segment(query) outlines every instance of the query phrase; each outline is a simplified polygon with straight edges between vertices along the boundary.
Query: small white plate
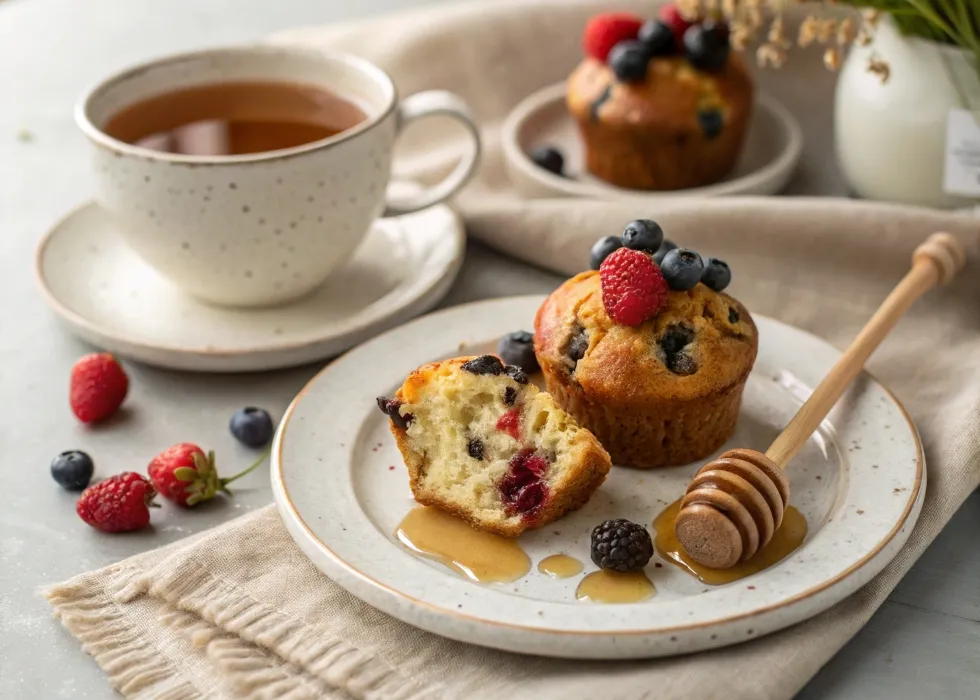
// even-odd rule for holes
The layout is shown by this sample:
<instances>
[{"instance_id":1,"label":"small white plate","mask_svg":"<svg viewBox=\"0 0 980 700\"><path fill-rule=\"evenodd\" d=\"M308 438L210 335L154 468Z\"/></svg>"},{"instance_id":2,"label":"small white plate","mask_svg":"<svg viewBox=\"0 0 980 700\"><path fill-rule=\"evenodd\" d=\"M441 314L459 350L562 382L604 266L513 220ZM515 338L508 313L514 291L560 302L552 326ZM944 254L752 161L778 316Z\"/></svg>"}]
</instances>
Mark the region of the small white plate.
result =
<instances>
[{"instance_id":1,"label":"small white plate","mask_svg":"<svg viewBox=\"0 0 980 700\"><path fill-rule=\"evenodd\" d=\"M127 358L170 369L215 372L258 371L297 365L336 355L374 335L431 308L449 291L465 255L465 233L459 217L447 206L436 206L408 216L377 220L350 262L332 275L314 295L288 305L263 309L233 309L207 305L186 295L142 261L121 239L107 215L91 201L56 223L37 247L36 274L46 300L71 330L85 340Z\"/></svg>"},{"instance_id":2,"label":"small white plate","mask_svg":"<svg viewBox=\"0 0 980 700\"><path fill-rule=\"evenodd\" d=\"M409 553L392 536L400 520L414 505L403 465L374 397L391 394L409 372L420 364L486 344L506 332L529 327L542 297L518 297L456 307L426 316L366 343L328 366L303 389L283 417L274 443L271 474L274 497L287 529L316 566L355 596L401 620L446 637L511 651L574 658L633 658L671 655L736 643L773 632L821 612L864 585L896 555L918 517L925 490L924 462L916 430L897 400L870 376L863 374L789 468L793 504L806 516L810 530L802 547L771 568L726 586L707 587L656 556L645 570L659 592L652 599L638 604L604 605L578 602L573 594L581 576L557 581L535 570L544 556L563 551L586 563L586 573L594 568L589 559L589 536L594 525L608 518L623 517L648 525L665 505L679 497L699 465L648 471L617 468L584 508L518 540L532 560L531 573L511 584L477 584L434 562ZM761 340L758 360L748 382L737 431L727 445L765 449L840 354L818 338L765 317L756 317Z\"/></svg>"},{"instance_id":3,"label":"small white plate","mask_svg":"<svg viewBox=\"0 0 980 700\"><path fill-rule=\"evenodd\" d=\"M584 149L578 129L565 104L565 82L538 91L523 100L507 117L502 128L502 140L506 167L510 178L521 193L530 197L574 196L613 199L647 200L683 196L756 195L776 194L784 188L791 178L802 153L803 136L801 126L786 108L770 96L758 95L741 156L734 170L724 180L707 186L671 191L647 191L623 189L604 182L590 175L585 169ZM548 144L559 149L565 157L565 177L558 176L535 165L530 156L534 149Z\"/></svg>"}]
</instances>

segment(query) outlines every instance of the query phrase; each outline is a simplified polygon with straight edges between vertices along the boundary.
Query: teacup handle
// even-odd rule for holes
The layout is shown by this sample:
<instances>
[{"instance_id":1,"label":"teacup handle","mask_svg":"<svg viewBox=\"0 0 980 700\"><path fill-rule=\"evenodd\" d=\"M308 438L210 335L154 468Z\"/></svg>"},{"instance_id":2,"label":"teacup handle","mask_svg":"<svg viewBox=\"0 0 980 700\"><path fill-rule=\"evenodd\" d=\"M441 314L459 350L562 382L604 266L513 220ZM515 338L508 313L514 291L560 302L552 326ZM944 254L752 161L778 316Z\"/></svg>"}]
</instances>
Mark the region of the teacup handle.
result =
<instances>
[{"instance_id":1,"label":"teacup handle","mask_svg":"<svg viewBox=\"0 0 980 700\"><path fill-rule=\"evenodd\" d=\"M454 118L465 126L471 139L472 146L452 172L443 180L437 184L416 194L395 197L389 196L383 216L395 216L414 212L441 202L449 198L465 185L473 174L479 161L481 146L479 130L467 104L458 96L450 92L441 90L432 90L413 94L402 101L397 108L397 126L399 133L410 123L424 117L438 115L446 115Z\"/></svg>"}]
</instances>

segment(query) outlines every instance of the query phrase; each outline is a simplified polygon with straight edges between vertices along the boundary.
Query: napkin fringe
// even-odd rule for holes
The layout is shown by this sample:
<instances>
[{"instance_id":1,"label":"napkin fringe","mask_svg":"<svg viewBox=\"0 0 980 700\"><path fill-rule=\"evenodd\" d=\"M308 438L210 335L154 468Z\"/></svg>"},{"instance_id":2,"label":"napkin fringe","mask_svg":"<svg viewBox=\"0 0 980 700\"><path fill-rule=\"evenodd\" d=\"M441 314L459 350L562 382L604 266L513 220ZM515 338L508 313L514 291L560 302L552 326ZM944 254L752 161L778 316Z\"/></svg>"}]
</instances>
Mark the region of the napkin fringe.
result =
<instances>
[{"instance_id":1,"label":"napkin fringe","mask_svg":"<svg viewBox=\"0 0 980 700\"><path fill-rule=\"evenodd\" d=\"M202 694L193 684L186 680L127 622L117 602L102 589L77 579L42 589L40 594L52 605L54 615L81 643L83 650L92 657L106 673L112 685L128 698L151 698L155 700L186 700L190 697L198 697ZM119 581L134 572L124 570L115 572Z\"/></svg>"},{"instance_id":2,"label":"napkin fringe","mask_svg":"<svg viewBox=\"0 0 980 700\"><path fill-rule=\"evenodd\" d=\"M341 689L357 699L414 700L429 700L442 694L440 688L420 684L372 653L357 647L314 624L287 616L275 608L245 595L233 584L215 577L202 563L192 558L175 565L168 561L141 573L119 592L119 596L130 597L143 593L163 600L179 611L189 611L211 629L175 615L167 616L165 621L182 628L195 644L205 646L208 654L217 665L232 668L235 676L248 686L254 687L269 680L269 662L260 655L242 653L242 645L224 643L223 635L232 635L271 653L331 687Z\"/></svg>"}]
</instances>

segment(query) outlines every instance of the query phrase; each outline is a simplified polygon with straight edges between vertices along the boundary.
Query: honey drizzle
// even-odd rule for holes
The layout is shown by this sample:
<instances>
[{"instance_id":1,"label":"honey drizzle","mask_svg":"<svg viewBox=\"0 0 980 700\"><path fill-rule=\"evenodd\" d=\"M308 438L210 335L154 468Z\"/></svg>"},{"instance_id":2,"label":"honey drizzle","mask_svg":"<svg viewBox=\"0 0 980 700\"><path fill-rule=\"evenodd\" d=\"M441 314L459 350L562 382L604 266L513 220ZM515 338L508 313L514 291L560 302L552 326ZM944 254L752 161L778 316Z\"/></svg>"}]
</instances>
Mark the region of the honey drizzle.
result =
<instances>
[{"instance_id":1,"label":"honey drizzle","mask_svg":"<svg viewBox=\"0 0 980 700\"><path fill-rule=\"evenodd\" d=\"M807 533L807 523L801 512L791 505L786 508L781 525L774 533L769 543L748 560L739 563L728 569L712 569L701 565L692 560L684 551L676 537L674 527L681 500L671 503L655 520L653 526L656 534L655 547L662 557L709 585L721 585L728 584L759 572L779 562L799 547L803 542Z\"/></svg>"},{"instance_id":2,"label":"honey drizzle","mask_svg":"<svg viewBox=\"0 0 980 700\"><path fill-rule=\"evenodd\" d=\"M583 601L619 604L640 602L655 596L656 588L643 571L624 573L606 570L600 570L589 574L582 579L576 591L576 598Z\"/></svg>"},{"instance_id":3,"label":"honey drizzle","mask_svg":"<svg viewBox=\"0 0 980 700\"><path fill-rule=\"evenodd\" d=\"M419 506L412 509L403 519L394 533L399 542L412 551L442 564L460 575L475 581L487 583L504 583L518 580L529 572L531 561L515 540L477 530L461 519L436 508Z\"/></svg>"},{"instance_id":4,"label":"honey drizzle","mask_svg":"<svg viewBox=\"0 0 980 700\"><path fill-rule=\"evenodd\" d=\"M554 578L567 578L579 574L583 569L583 564L578 560L565 554L556 554L547 557L540 562L537 567L539 572L544 573Z\"/></svg>"}]
</instances>

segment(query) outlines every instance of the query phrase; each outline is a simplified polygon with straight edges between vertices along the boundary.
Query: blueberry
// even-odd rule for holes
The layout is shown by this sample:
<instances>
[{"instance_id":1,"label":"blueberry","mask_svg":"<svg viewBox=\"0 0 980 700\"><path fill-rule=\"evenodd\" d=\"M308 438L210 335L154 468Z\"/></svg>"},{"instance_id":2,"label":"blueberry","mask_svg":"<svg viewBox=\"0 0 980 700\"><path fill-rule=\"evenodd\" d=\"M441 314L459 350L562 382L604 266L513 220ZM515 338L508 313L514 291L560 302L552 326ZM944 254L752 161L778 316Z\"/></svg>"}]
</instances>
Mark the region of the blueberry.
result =
<instances>
[{"instance_id":1,"label":"blueberry","mask_svg":"<svg viewBox=\"0 0 980 700\"><path fill-rule=\"evenodd\" d=\"M676 354L693 341L695 337L694 331L685 326L679 325L672 325L665 332L660 342L664 350L665 354L670 355Z\"/></svg>"},{"instance_id":2,"label":"blueberry","mask_svg":"<svg viewBox=\"0 0 980 700\"><path fill-rule=\"evenodd\" d=\"M390 400L383 396L379 396L376 400L378 406L382 413L388 416L396 427L402 430L407 430L414 418L413 414L401 414L400 409L402 402L396 399Z\"/></svg>"},{"instance_id":3,"label":"blueberry","mask_svg":"<svg viewBox=\"0 0 980 700\"><path fill-rule=\"evenodd\" d=\"M623 245L621 237L607 236L600 239L592 246L590 254L590 268L597 271L606 257Z\"/></svg>"},{"instance_id":4,"label":"blueberry","mask_svg":"<svg viewBox=\"0 0 980 700\"><path fill-rule=\"evenodd\" d=\"M684 353L678 353L676 354L667 356L667 366L670 371L676 374L686 376L696 373L698 368L696 362L688 355Z\"/></svg>"},{"instance_id":5,"label":"blueberry","mask_svg":"<svg viewBox=\"0 0 980 700\"><path fill-rule=\"evenodd\" d=\"M499 358L492 355L484 355L470 360L464 363L461 367L464 371L479 375L492 375L496 376L504 373L505 369Z\"/></svg>"},{"instance_id":6,"label":"blueberry","mask_svg":"<svg viewBox=\"0 0 980 700\"><path fill-rule=\"evenodd\" d=\"M477 438L472 438L468 442L467 447L468 455L477 460L483 460L484 456L484 445L482 441Z\"/></svg>"},{"instance_id":7,"label":"blueberry","mask_svg":"<svg viewBox=\"0 0 980 700\"><path fill-rule=\"evenodd\" d=\"M505 373L516 382L521 385L525 385L529 383L529 379L524 370L517 366L513 365L507 365L505 369Z\"/></svg>"},{"instance_id":8,"label":"blueberry","mask_svg":"<svg viewBox=\"0 0 980 700\"><path fill-rule=\"evenodd\" d=\"M234 413L230 421L230 431L237 440L247 446L254 448L265 446L272 438L274 431L274 424L269 414L265 410L253 407L246 407Z\"/></svg>"},{"instance_id":9,"label":"blueberry","mask_svg":"<svg viewBox=\"0 0 980 700\"><path fill-rule=\"evenodd\" d=\"M61 453L52 460L50 467L52 476L57 483L67 490L80 491L88 486L94 472L94 464L91 458L87 453L76 450L69 450Z\"/></svg>"},{"instance_id":10,"label":"blueberry","mask_svg":"<svg viewBox=\"0 0 980 700\"><path fill-rule=\"evenodd\" d=\"M530 373L536 372L539 368L538 362L534 352L533 341L533 335L526 331L518 331L503 336L498 343L498 353L505 363L516 366L525 372Z\"/></svg>"},{"instance_id":11,"label":"blueberry","mask_svg":"<svg viewBox=\"0 0 980 700\"><path fill-rule=\"evenodd\" d=\"M734 324L738 323L740 320L740 315L737 309L730 307L728 313L729 323Z\"/></svg>"},{"instance_id":12,"label":"blueberry","mask_svg":"<svg viewBox=\"0 0 980 700\"><path fill-rule=\"evenodd\" d=\"M635 220L626 225L622 235L622 242L625 247L636 250L645 251L652 254L659 249L664 239L663 230L657 223L651 220Z\"/></svg>"},{"instance_id":13,"label":"blueberry","mask_svg":"<svg viewBox=\"0 0 980 700\"><path fill-rule=\"evenodd\" d=\"M670 251L664 256L660 266L664 278L671 290L678 291L686 291L692 289L700 280L704 266L700 255L694 251L681 248L677 248Z\"/></svg>"},{"instance_id":14,"label":"blueberry","mask_svg":"<svg viewBox=\"0 0 980 700\"><path fill-rule=\"evenodd\" d=\"M724 261L714 258L708 258L701 275L700 281L704 283L709 288L717 292L723 291L731 282L731 272L729 266Z\"/></svg>"},{"instance_id":15,"label":"blueberry","mask_svg":"<svg viewBox=\"0 0 980 700\"><path fill-rule=\"evenodd\" d=\"M662 244L653 256L654 261L659 265L661 265L664 257L669 251L678 248L677 244L668 239L664 239Z\"/></svg>"},{"instance_id":16,"label":"blueberry","mask_svg":"<svg viewBox=\"0 0 980 700\"><path fill-rule=\"evenodd\" d=\"M570 359L576 363L583 358L589 346L589 339L584 329L579 328L573 334L569 340L566 351Z\"/></svg>"},{"instance_id":17,"label":"blueberry","mask_svg":"<svg viewBox=\"0 0 980 700\"><path fill-rule=\"evenodd\" d=\"M517 390L512 387L506 387L504 393L504 403L508 406L512 406L515 404L517 397Z\"/></svg>"},{"instance_id":18,"label":"blueberry","mask_svg":"<svg viewBox=\"0 0 980 700\"><path fill-rule=\"evenodd\" d=\"M563 176L564 162L564 156L559 150L551 146L540 146L533 151L531 157L533 162L540 167L559 176Z\"/></svg>"},{"instance_id":19,"label":"blueberry","mask_svg":"<svg viewBox=\"0 0 980 700\"><path fill-rule=\"evenodd\" d=\"M723 116L720 110L716 109L700 110L697 116L698 122L706 139L711 140L715 139L721 133L724 123Z\"/></svg>"},{"instance_id":20,"label":"blueberry","mask_svg":"<svg viewBox=\"0 0 980 700\"><path fill-rule=\"evenodd\" d=\"M699 25L693 25L685 31L683 43L688 61L697 69L708 72L718 72L725 66L730 50L727 26L709 20Z\"/></svg>"},{"instance_id":21,"label":"blueberry","mask_svg":"<svg viewBox=\"0 0 980 700\"><path fill-rule=\"evenodd\" d=\"M643 42L632 40L627 40L618 42L611 50L607 60L618 79L624 82L641 82L646 79L648 62L651 56L647 47Z\"/></svg>"},{"instance_id":22,"label":"blueberry","mask_svg":"<svg viewBox=\"0 0 980 700\"><path fill-rule=\"evenodd\" d=\"M650 20L643 24L639 32L638 39L647 46L648 51L651 56L667 56L673 54L676 46L675 37L672 29L662 21L658 20Z\"/></svg>"}]
</instances>

